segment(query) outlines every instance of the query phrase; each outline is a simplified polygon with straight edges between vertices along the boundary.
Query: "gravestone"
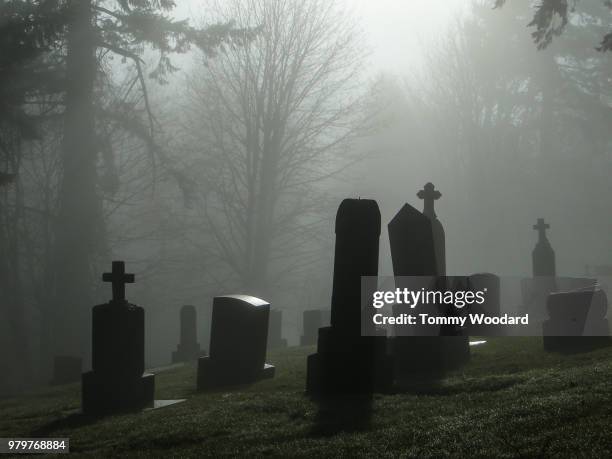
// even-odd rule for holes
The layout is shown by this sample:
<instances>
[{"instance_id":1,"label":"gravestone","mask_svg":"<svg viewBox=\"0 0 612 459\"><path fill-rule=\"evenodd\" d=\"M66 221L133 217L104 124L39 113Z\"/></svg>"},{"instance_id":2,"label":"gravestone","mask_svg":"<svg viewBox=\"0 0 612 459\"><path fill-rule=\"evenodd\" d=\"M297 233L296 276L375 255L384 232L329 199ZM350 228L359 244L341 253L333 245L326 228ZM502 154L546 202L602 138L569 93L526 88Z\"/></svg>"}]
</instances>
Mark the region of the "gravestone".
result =
<instances>
[{"instance_id":1,"label":"gravestone","mask_svg":"<svg viewBox=\"0 0 612 459\"><path fill-rule=\"evenodd\" d=\"M270 310L269 324L268 335L268 344L267 342L268 349L272 349L287 348L287 340L282 337L282 311L278 310Z\"/></svg>"},{"instance_id":2,"label":"gravestone","mask_svg":"<svg viewBox=\"0 0 612 459\"><path fill-rule=\"evenodd\" d=\"M82 374L82 397L83 413L94 414L144 408L154 404L154 375L144 373L144 309L125 300L125 283L134 283L134 275L125 273L124 261L112 261L112 272L103 274L103 281L112 283L113 298L111 302L93 307L92 322L92 371Z\"/></svg>"},{"instance_id":3,"label":"gravestone","mask_svg":"<svg viewBox=\"0 0 612 459\"><path fill-rule=\"evenodd\" d=\"M397 288L415 290L440 290L461 288L466 285L466 280L451 279L440 275L438 255L436 251L432 219L406 203L388 225L393 269ZM464 364L469 358L469 338L457 327L414 326L410 327L399 325L394 327L394 336L391 346L394 359L395 375L399 384L406 382L416 373L435 373ZM393 305L393 313L396 317L402 314L421 314L440 315L457 314L456 310L450 309L445 305L430 304L420 304L414 308L404 304ZM433 208L429 208L429 213L434 213ZM429 202L433 207L433 199Z\"/></svg>"},{"instance_id":4,"label":"gravestone","mask_svg":"<svg viewBox=\"0 0 612 459\"><path fill-rule=\"evenodd\" d=\"M556 272L555 254L546 235L546 230L550 229L550 225L546 223L543 218L538 218L537 224L533 226L534 230L538 231L538 241L532 253L532 259L533 277L556 277Z\"/></svg>"},{"instance_id":5,"label":"gravestone","mask_svg":"<svg viewBox=\"0 0 612 459\"><path fill-rule=\"evenodd\" d=\"M330 325L331 310L327 309L316 309L314 310L307 310L303 312L303 334L300 339L300 345L302 346L313 345L317 343L318 332L319 328L325 327Z\"/></svg>"},{"instance_id":6,"label":"gravestone","mask_svg":"<svg viewBox=\"0 0 612 459\"><path fill-rule=\"evenodd\" d=\"M51 383L53 385L57 385L70 383L78 381L81 379L82 371L82 360L80 357L72 356L58 356L54 358L53 377Z\"/></svg>"},{"instance_id":7,"label":"gravestone","mask_svg":"<svg viewBox=\"0 0 612 459\"><path fill-rule=\"evenodd\" d=\"M378 205L375 200L345 199L339 207L336 218L335 230L336 236L330 327L319 328L317 353L308 356L306 389L308 393L315 395L355 393L367 394L376 391L383 391L389 388L392 381L391 364L386 353L386 336L373 336L376 332L372 322L367 319L371 311L367 306L362 309L361 297L370 298L369 292L362 292L362 276L378 276L379 239L381 223Z\"/></svg>"},{"instance_id":8,"label":"gravestone","mask_svg":"<svg viewBox=\"0 0 612 459\"><path fill-rule=\"evenodd\" d=\"M177 350L172 353L172 363L186 362L196 360L200 357L201 353L200 345L197 340L197 315L195 307L191 305L186 305L181 308L180 315L180 341L177 347Z\"/></svg>"},{"instance_id":9,"label":"gravestone","mask_svg":"<svg viewBox=\"0 0 612 459\"><path fill-rule=\"evenodd\" d=\"M442 194L437 190L435 190L435 186L430 181L417 194L417 198L424 200L424 207L423 214L428 217L431 221L434 248L436 257L436 267L437 275L442 276L446 275L445 237L444 229L435 212L434 206L434 202L441 198Z\"/></svg>"},{"instance_id":10,"label":"gravestone","mask_svg":"<svg viewBox=\"0 0 612 459\"><path fill-rule=\"evenodd\" d=\"M551 293L548 298L547 307L550 318L544 322L542 326L544 349L548 351L568 353L586 351L610 344L609 331L609 324L606 317L608 309L608 301L605 292L595 285L590 287L566 292Z\"/></svg>"},{"instance_id":11,"label":"gravestone","mask_svg":"<svg viewBox=\"0 0 612 459\"><path fill-rule=\"evenodd\" d=\"M557 287L555 253L547 237L546 232L551 226L545 222L543 218L538 218L537 224L532 227L538 232L538 240L532 252L532 271L533 277L522 281L521 287L523 294L524 312L530 313L530 326L538 325L547 318L546 308L546 304L548 296L551 292L557 291Z\"/></svg>"},{"instance_id":12,"label":"gravestone","mask_svg":"<svg viewBox=\"0 0 612 459\"><path fill-rule=\"evenodd\" d=\"M496 275L491 273L479 273L468 276L468 281L469 289L474 292L487 290L484 293L484 304L475 303L466 308L470 314L482 314L487 317L499 317L501 312L500 302L501 290L500 278ZM468 329L470 336L499 336L502 332L504 327L481 324L469 324Z\"/></svg>"},{"instance_id":13,"label":"gravestone","mask_svg":"<svg viewBox=\"0 0 612 459\"><path fill-rule=\"evenodd\" d=\"M275 367L265 362L270 308L270 304L258 298L246 295L228 295L215 297L213 303L210 348L209 356L200 358L198 362L197 385L198 390L203 390L226 386L251 383L263 378L270 378L274 376Z\"/></svg>"}]
</instances>

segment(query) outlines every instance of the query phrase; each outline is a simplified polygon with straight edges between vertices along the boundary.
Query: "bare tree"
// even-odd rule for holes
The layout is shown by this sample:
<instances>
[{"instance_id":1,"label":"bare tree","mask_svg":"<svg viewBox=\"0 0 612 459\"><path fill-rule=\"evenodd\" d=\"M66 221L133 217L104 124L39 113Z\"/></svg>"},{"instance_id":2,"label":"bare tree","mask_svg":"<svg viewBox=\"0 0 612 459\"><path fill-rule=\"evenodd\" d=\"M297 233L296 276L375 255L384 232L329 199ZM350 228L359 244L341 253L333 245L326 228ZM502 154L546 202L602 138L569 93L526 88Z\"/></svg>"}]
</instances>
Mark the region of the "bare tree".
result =
<instances>
[{"instance_id":1,"label":"bare tree","mask_svg":"<svg viewBox=\"0 0 612 459\"><path fill-rule=\"evenodd\" d=\"M358 159L349 155L350 142L364 127L360 73L364 54L358 30L347 13L335 2L327 0L225 0L210 2L211 16L219 21L234 19L238 28L258 28L256 38L245 46L230 46L212 62L207 61L198 66L189 81L186 129L192 150L199 154L197 164L191 164L203 185L194 207L203 219L201 230L209 230L212 243L204 246L202 255L218 268L225 267L218 279L220 286L231 286L267 296L271 288L292 273L301 272L321 260L322 235L318 231L328 206L322 193L324 181Z\"/></svg>"}]
</instances>

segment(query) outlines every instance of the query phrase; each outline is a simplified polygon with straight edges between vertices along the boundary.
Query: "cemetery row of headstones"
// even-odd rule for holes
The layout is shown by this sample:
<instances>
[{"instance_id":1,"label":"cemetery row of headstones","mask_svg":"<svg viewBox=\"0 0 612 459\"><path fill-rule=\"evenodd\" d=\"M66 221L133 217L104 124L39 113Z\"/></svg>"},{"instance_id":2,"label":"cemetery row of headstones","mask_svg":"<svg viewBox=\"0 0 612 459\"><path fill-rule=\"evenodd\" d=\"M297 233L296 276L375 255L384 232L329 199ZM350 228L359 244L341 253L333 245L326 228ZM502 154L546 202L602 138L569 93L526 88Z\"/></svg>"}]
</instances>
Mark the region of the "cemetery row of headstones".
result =
<instances>
[{"instance_id":1,"label":"cemetery row of headstones","mask_svg":"<svg viewBox=\"0 0 612 459\"><path fill-rule=\"evenodd\" d=\"M345 199L337 212L332 298L328 325L325 311L305 311L302 344L317 344L317 352L307 358L306 391L312 394L363 392L382 392L409 382L417 374L436 374L465 364L470 358L468 334L479 332L455 326L443 326L436 329L417 330L407 337L397 327L391 337L364 318L368 313L361 303L362 294L371 297L362 287L362 276L377 277L381 218L376 200ZM249 383L274 376L275 367L266 362L267 346L286 346L280 334L282 315L270 312L270 303L247 295L227 295L214 298L213 303L209 355L204 356L198 343L194 307L186 305L181 311L181 338L172 361L198 360L197 389L209 389L228 385ZM92 371L82 374L83 411L94 413L152 406L155 376L144 372L144 309L125 301L125 284L134 282L134 275L125 273L124 262L113 262L113 272L104 274L103 280L112 283L113 299L108 303L94 307L92 328ZM499 313L499 277L489 274L480 274L467 277L447 277L446 270L444 230L434 211L434 202L442 195L429 183L417 195L425 201L423 213L406 203L388 225L394 275L399 279L429 279L424 287L436 289L492 288L491 302L482 306L490 314ZM545 332L566 331L567 324L584 323L588 319L601 335L607 335L607 300L602 290L575 290L558 294L554 255L545 233L547 226L541 219L535 227L539 233L539 240L533 253L534 275L529 297L545 292L551 319L544 323ZM558 350L564 346L554 336L545 341L545 349ZM439 305L437 315L455 314L455 308ZM393 314L402 314L402 305L393 305ZM587 313L593 300L597 304L596 313ZM599 339L596 344L602 344L608 337Z\"/></svg>"}]
</instances>

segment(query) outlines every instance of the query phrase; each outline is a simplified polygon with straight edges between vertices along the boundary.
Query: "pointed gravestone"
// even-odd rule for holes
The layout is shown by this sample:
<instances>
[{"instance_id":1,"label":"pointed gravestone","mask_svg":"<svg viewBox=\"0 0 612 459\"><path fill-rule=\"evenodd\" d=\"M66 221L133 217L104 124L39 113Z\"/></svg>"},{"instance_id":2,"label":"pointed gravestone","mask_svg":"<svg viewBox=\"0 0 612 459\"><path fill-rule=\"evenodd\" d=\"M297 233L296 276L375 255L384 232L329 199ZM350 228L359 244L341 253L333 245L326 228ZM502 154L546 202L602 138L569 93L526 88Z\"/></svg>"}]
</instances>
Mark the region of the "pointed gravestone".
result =
<instances>
[{"instance_id":1,"label":"pointed gravestone","mask_svg":"<svg viewBox=\"0 0 612 459\"><path fill-rule=\"evenodd\" d=\"M362 276L378 276L378 265L380 226L380 211L375 200L345 199L339 207L336 218L336 238L331 313L331 325L319 329L317 353L309 356L307 362L307 376L306 389L309 394L367 393L386 390L391 384L391 367L386 354L386 336L373 336L373 324L365 319L370 311L362 310L362 293L367 298L371 298L368 292L362 292ZM371 335L362 337L362 333Z\"/></svg>"},{"instance_id":2,"label":"pointed gravestone","mask_svg":"<svg viewBox=\"0 0 612 459\"><path fill-rule=\"evenodd\" d=\"M440 251L436 251L436 240L434 234L432 217L420 212L409 204L405 204L388 225L393 267L397 288L413 290L424 288L428 290L454 288L454 282L450 282L440 274L439 266L445 266L445 262L439 260ZM408 327L399 324L394 330L395 337L392 342L396 378L400 384L406 382L416 373L436 373L462 364L469 359L469 338L455 327ZM426 313L432 315L445 315L456 312L443 305L430 304L421 304L415 308L403 304L393 305L393 315ZM429 214L436 216L432 205L436 195L432 193L433 187L426 186L425 193L429 196L426 201ZM438 245L443 230L438 232Z\"/></svg>"},{"instance_id":3,"label":"pointed gravestone","mask_svg":"<svg viewBox=\"0 0 612 459\"><path fill-rule=\"evenodd\" d=\"M191 305L186 305L181 308L180 315L180 341L177 347L177 350L172 353L172 363L186 362L196 360L200 357L201 353L200 346L197 340L197 315L195 307Z\"/></svg>"},{"instance_id":4,"label":"pointed gravestone","mask_svg":"<svg viewBox=\"0 0 612 459\"><path fill-rule=\"evenodd\" d=\"M300 339L300 345L302 346L313 345L317 343L318 332L319 328L330 326L330 319L331 311L328 309L316 309L314 310L307 310L303 312L303 333Z\"/></svg>"},{"instance_id":5,"label":"pointed gravestone","mask_svg":"<svg viewBox=\"0 0 612 459\"><path fill-rule=\"evenodd\" d=\"M134 275L125 273L124 261L113 261L112 272L103 274L103 281L112 283L113 298L111 302L93 307L92 322L92 371L83 374L82 383L82 398L83 412L87 414L96 414L143 408L147 406L152 406L154 401L154 375L144 373L144 309L125 300L125 283L134 283Z\"/></svg>"},{"instance_id":6,"label":"pointed gravestone","mask_svg":"<svg viewBox=\"0 0 612 459\"><path fill-rule=\"evenodd\" d=\"M272 349L287 348L287 340L282 337L282 311L278 310L270 310L269 324L268 335L268 349Z\"/></svg>"},{"instance_id":7,"label":"pointed gravestone","mask_svg":"<svg viewBox=\"0 0 612 459\"><path fill-rule=\"evenodd\" d=\"M266 357L270 304L258 298L245 295L228 295L215 297L213 303L210 346L210 355L199 359L198 364L197 385L198 391L231 385L248 384L263 378L270 378L274 376L275 368L265 362Z\"/></svg>"}]
</instances>

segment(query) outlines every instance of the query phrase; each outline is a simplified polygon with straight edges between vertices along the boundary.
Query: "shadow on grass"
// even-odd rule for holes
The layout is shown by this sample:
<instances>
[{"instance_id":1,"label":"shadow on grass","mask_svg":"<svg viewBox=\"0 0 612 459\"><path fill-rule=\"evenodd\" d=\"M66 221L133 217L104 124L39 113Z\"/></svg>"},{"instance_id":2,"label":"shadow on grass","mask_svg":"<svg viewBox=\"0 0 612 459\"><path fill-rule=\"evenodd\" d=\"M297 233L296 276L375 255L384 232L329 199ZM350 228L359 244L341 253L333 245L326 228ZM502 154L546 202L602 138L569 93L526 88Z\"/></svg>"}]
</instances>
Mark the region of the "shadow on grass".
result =
<instances>
[{"instance_id":1,"label":"shadow on grass","mask_svg":"<svg viewBox=\"0 0 612 459\"><path fill-rule=\"evenodd\" d=\"M103 418L103 415L87 415L80 412L76 412L64 417L52 421L37 428L30 433L30 437L46 437L55 432L68 429L72 429L93 424Z\"/></svg>"},{"instance_id":2,"label":"shadow on grass","mask_svg":"<svg viewBox=\"0 0 612 459\"><path fill-rule=\"evenodd\" d=\"M309 435L316 437L321 437L332 436L344 432L348 433L368 430L371 424L372 410L372 394L360 394L356 395L341 395L312 398L318 405L318 411L315 419L315 423Z\"/></svg>"}]
</instances>

